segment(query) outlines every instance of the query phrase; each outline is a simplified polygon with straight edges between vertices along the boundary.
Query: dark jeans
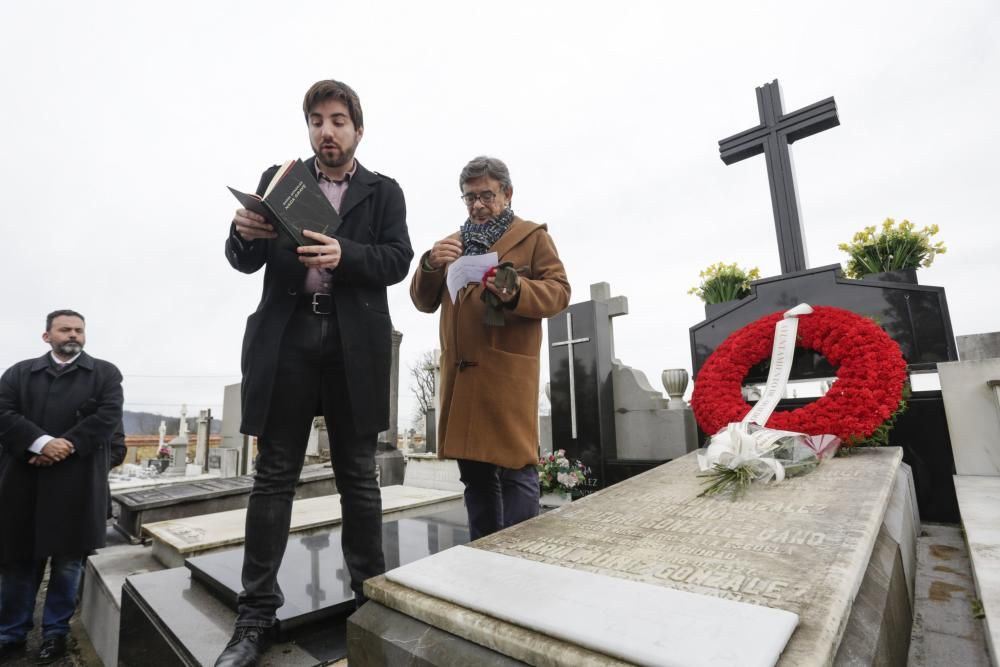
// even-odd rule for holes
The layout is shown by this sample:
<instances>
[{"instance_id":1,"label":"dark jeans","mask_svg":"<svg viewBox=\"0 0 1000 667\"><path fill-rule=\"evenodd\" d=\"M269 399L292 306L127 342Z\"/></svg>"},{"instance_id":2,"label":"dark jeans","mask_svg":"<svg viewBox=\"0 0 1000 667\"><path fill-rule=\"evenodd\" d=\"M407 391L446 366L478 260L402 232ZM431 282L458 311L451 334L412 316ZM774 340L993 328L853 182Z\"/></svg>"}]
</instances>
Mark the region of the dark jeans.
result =
<instances>
[{"instance_id":1,"label":"dark jeans","mask_svg":"<svg viewBox=\"0 0 1000 667\"><path fill-rule=\"evenodd\" d=\"M478 461L458 459L461 480L465 486L464 495L469 521L470 539L474 540L539 515L539 483L536 465L529 465L519 469L509 469Z\"/></svg>"},{"instance_id":2,"label":"dark jeans","mask_svg":"<svg viewBox=\"0 0 1000 667\"><path fill-rule=\"evenodd\" d=\"M239 597L237 626L268 626L274 623L276 610L285 602L276 578L287 543L294 494L303 463L312 418L320 411L325 416L331 444L331 457L342 510L342 548L356 597L362 595L362 581L385 572L381 535L381 496L376 478L375 455L377 433L359 434L354 432L336 318L315 315L300 308L293 316L283 336L272 401L265 431L258 441L255 479L247 510L245 552L242 575L243 590Z\"/></svg>"},{"instance_id":3,"label":"dark jeans","mask_svg":"<svg viewBox=\"0 0 1000 667\"><path fill-rule=\"evenodd\" d=\"M24 640L33 627L33 615L37 594L44 574L46 559L34 562L22 562L5 565L0 570L0 642L16 642ZM43 637L66 636L69 632L69 622L75 610L78 590L83 567L84 557L73 557L57 556L50 559L50 574L44 606L42 624Z\"/></svg>"}]
</instances>

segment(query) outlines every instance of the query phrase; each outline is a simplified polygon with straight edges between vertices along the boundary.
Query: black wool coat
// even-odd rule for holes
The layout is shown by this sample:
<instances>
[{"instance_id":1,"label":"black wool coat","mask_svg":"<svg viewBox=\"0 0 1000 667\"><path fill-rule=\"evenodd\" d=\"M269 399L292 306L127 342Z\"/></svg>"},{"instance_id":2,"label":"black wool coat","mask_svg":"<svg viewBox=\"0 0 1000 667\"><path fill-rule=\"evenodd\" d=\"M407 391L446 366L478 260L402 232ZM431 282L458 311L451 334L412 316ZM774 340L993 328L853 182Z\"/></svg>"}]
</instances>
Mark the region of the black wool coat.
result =
<instances>
[{"instance_id":1,"label":"black wool coat","mask_svg":"<svg viewBox=\"0 0 1000 667\"><path fill-rule=\"evenodd\" d=\"M341 243L342 256L339 264L331 273L332 292L342 344L346 378L356 433L367 434L387 430L389 420L389 388L392 326L388 309L386 288L406 278L413 255L406 223L404 193L394 179L369 171L359 163L345 194L339 212L343 223L333 236ZM307 269L298 259L295 244L282 233L275 239L242 240L232 224L225 249L228 262L240 272L252 273L265 266L262 297L256 310L247 320L242 351L242 434L261 435L270 417L281 418L269 414L280 345L286 325L298 305ZM278 167L274 165L263 174L256 193L262 194ZM304 161L309 172L315 176L315 157Z\"/></svg>"},{"instance_id":2,"label":"black wool coat","mask_svg":"<svg viewBox=\"0 0 1000 667\"><path fill-rule=\"evenodd\" d=\"M49 353L37 359L23 361L9 368L0 379L0 556L0 563L31 560L57 555L84 555L105 545L110 441L122 418L122 376L114 365L82 353L75 363L59 375L51 368ZM75 446L75 452L66 459L46 468L27 464L33 454L27 449L38 437L46 434L67 439Z\"/></svg>"}]
</instances>

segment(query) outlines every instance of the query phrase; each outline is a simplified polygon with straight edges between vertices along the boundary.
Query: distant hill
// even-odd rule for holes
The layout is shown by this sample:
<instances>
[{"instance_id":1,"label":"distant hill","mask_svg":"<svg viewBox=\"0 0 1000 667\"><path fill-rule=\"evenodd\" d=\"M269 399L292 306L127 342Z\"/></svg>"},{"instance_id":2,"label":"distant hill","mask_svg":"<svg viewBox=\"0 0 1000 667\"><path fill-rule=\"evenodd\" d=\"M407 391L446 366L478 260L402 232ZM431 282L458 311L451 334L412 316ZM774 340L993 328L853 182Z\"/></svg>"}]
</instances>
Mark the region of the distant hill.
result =
<instances>
[{"instance_id":1,"label":"distant hill","mask_svg":"<svg viewBox=\"0 0 1000 667\"><path fill-rule=\"evenodd\" d=\"M170 417L154 413L144 412L134 412L126 410L123 417L125 434L130 435L158 435L161 420L165 423L167 435L176 435L179 431L180 417ZM221 433L222 420L213 416L210 432L215 435ZM197 417L187 417L189 432L195 433L197 429Z\"/></svg>"}]
</instances>

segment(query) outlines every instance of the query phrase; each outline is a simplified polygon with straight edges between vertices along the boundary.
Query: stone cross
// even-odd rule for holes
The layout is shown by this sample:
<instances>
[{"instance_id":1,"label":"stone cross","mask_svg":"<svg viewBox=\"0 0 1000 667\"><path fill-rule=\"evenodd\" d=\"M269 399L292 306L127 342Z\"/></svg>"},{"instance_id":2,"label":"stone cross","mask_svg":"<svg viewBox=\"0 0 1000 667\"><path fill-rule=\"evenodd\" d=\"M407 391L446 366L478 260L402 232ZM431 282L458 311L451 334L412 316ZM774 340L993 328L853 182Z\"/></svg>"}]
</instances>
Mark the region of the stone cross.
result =
<instances>
[{"instance_id":1,"label":"stone cross","mask_svg":"<svg viewBox=\"0 0 1000 667\"><path fill-rule=\"evenodd\" d=\"M567 340L550 344L552 348L566 346L567 348L569 360L568 367L571 427L571 438L577 439L577 422L575 381L573 347L574 344L588 342L590 338L582 338L574 339L572 328L572 313L566 312Z\"/></svg>"},{"instance_id":2,"label":"stone cross","mask_svg":"<svg viewBox=\"0 0 1000 667\"><path fill-rule=\"evenodd\" d=\"M426 366L424 370L431 371L433 379L433 406L436 411L440 408L440 373L441 369L440 362L441 355L439 349L434 349L432 355L433 361Z\"/></svg>"},{"instance_id":3,"label":"stone cross","mask_svg":"<svg viewBox=\"0 0 1000 667\"><path fill-rule=\"evenodd\" d=\"M196 444L194 463L199 466L204 473L207 469L207 456L211 429L212 417L210 408L205 410L201 410L197 421Z\"/></svg>"},{"instance_id":4,"label":"stone cross","mask_svg":"<svg viewBox=\"0 0 1000 667\"><path fill-rule=\"evenodd\" d=\"M628 299L624 296L610 297L610 285L606 282L593 283L590 287L591 299L596 302L605 303L608 307L608 320L609 338L611 345L611 358L615 359L614 341L613 332L613 318L628 314Z\"/></svg>"},{"instance_id":5,"label":"stone cross","mask_svg":"<svg viewBox=\"0 0 1000 667\"><path fill-rule=\"evenodd\" d=\"M801 226L790 154L787 146L797 140L839 125L835 100L831 97L787 114L783 113L778 80L756 88L760 125L719 141L720 158L728 165L764 152L768 175L781 264L783 275L807 269L804 234Z\"/></svg>"},{"instance_id":6,"label":"stone cross","mask_svg":"<svg viewBox=\"0 0 1000 667\"><path fill-rule=\"evenodd\" d=\"M178 433L180 437L187 438L189 431L188 432L187 416L187 408L186 404L182 404L180 412L179 432Z\"/></svg>"},{"instance_id":7,"label":"stone cross","mask_svg":"<svg viewBox=\"0 0 1000 667\"><path fill-rule=\"evenodd\" d=\"M432 374L433 394L431 403L423 417L424 433L424 446L423 451L427 453L437 453L437 422L440 411L440 403L441 399L440 392L440 364L441 354L439 349L434 349L431 354L430 362L421 369Z\"/></svg>"}]
</instances>

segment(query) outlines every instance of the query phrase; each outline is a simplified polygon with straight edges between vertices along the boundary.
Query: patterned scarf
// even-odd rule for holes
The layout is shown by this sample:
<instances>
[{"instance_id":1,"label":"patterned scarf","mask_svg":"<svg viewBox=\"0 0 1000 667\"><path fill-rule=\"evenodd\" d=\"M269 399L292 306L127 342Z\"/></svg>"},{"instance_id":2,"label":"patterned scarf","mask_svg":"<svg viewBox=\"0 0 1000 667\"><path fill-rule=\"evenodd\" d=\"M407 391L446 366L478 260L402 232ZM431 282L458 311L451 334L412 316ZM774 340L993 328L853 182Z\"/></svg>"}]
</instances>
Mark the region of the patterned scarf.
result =
<instances>
[{"instance_id":1,"label":"patterned scarf","mask_svg":"<svg viewBox=\"0 0 1000 667\"><path fill-rule=\"evenodd\" d=\"M461 238L464 250L463 255L480 255L489 252L489 248L493 246L509 228L513 220L514 214L509 206L503 210L499 216L481 224L474 223L468 218L461 228Z\"/></svg>"}]
</instances>

